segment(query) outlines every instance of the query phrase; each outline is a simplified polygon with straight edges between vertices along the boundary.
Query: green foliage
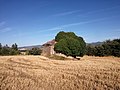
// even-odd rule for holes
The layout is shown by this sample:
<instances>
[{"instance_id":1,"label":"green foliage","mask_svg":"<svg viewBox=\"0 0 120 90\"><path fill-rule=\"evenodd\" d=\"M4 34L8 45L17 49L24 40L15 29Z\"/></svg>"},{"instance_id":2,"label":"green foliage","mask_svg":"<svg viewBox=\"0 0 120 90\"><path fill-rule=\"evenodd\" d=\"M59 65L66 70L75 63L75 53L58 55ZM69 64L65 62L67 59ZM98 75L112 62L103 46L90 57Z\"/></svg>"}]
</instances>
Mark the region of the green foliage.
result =
<instances>
[{"instance_id":1,"label":"green foliage","mask_svg":"<svg viewBox=\"0 0 120 90\"><path fill-rule=\"evenodd\" d=\"M0 42L0 51L2 48L2 44Z\"/></svg>"},{"instance_id":2,"label":"green foliage","mask_svg":"<svg viewBox=\"0 0 120 90\"><path fill-rule=\"evenodd\" d=\"M13 44L12 47L10 47L6 44L5 46L2 46L0 42L0 55L17 55L21 53L18 51L17 44ZM13 49L13 47L14 47L14 48Z\"/></svg>"},{"instance_id":3,"label":"green foliage","mask_svg":"<svg viewBox=\"0 0 120 90\"><path fill-rule=\"evenodd\" d=\"M67 55L67 56L71 56L75 58L77 57L75 56L83 56L85 53L86 44L82 37L80 37L76 36L73 32L62 32L64 31L60 32L56 35L55 39L57 42L55 45L54 49L57 53L61 53Z\"/></svg>"},{"instance_id":4,"label":"green foliage","mask_svg":"<svg viewBox=\"0 0 120 90\"><path fill-rule=\"evenodd\" d=\"M9 53L9 55L16 55L20 54L20 51L12 49L11 49Z\"/></svg>"},{"instance_id":5,"label":"green foliage","mask_svg":"<svg viewBox=\"0 0 120 90\"><path fill-rule=\"evenodd\" d=\"M96 51L95 53L96 49L95 47L91 45L87 45L86 50L86 54L89 56L91 56L95 55Z\"/></svg>"},{"instance_id":6,"label":"green foliage","mask_svg":"<svg viewBox=\"0 0 120 90\"><path fill-rule=\"evenodd\" d=\"M78 38L77 37L73 32L66 32L62 31L58 33L55 38L55 41L59 42L61 39L65 39L70 37L74 38Z\"/></svg>"},{"instance_id":7,"label":"green foliage","mask_svg":"<svg viewBox=\"0 0 120 90\"><path fill-rule=\"evenodd\" d=\"M1 55L9 55L10 50L10 46L9 48L7 44L6 46L3 46L1 50Z\"/></svg>"},{"instance_id":8,"label":"green foliage","mask_svg":"<svg viewBox=\"0 0 120 90\"><path fill-rule=\"evenodd\" d=\"M0 56L2 54L1 50L2 48L2 44L0 42Z\"/></svg>"},{"instance_id":9,"label":"green foliage","mask_svg":"<svg viewBox=\"0 0 120 90\"><path fill-rule=\"evenodd\" d=\"M31 50L27 50L26 54L29 55L40 55L42 52L42 50L38 48L32 48Z\"/></svg>"},{"instance_id":10,"label":"green foliage","mask_svg":"<svg viewBox=\"0 0 120 90\"><path fill-rule=\"evenodd\" d=\"M17 50L18 50L17 44L16 43L12 45L12 49Z\"/></svg>"},{"instance_id":11,"label":"green foliage","mask_svg":"<svg viewBox=\"0 0 120 90\"><path fill-rule=\"evenodd\" d=\"M86 54L89 55L90 55L94 56L92 55L97 56L115 56L120 57L120 39L115 39L111 41L109 40L105 41L102 45L97 46L87 45L87 47Z\"/></svg>"}]
</instances>

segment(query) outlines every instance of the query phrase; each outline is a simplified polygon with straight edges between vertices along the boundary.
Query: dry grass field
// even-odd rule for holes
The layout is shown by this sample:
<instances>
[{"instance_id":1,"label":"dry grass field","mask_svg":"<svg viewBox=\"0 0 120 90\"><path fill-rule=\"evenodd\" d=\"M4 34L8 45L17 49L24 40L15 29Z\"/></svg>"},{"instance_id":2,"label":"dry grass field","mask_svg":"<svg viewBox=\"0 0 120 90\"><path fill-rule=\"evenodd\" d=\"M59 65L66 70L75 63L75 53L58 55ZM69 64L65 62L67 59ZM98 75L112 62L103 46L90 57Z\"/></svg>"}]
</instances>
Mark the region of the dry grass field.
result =
<instances>
[{"instance_id":1,"label":"dry grass field","mask_svg":"<svg viewBox=\"0 0 120 90\"><path fill-rule=\"evenodd\" d=\"M40 56L1 56L0 59L0 90L120 90L120 58L110 57L90 57L86 56L82 58L80 59L82 60L53 60Z\"/></svg>"}]
</instances>

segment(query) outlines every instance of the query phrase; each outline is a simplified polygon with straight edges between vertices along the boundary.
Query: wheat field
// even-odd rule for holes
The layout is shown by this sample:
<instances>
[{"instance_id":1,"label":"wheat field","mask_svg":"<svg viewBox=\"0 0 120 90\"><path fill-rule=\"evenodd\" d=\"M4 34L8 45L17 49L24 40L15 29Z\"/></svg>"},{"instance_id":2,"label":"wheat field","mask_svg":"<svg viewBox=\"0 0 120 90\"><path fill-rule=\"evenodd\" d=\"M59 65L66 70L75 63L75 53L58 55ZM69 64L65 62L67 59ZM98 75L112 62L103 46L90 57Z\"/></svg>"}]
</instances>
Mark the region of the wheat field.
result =
<instances>
[{"instance_id":1,"label":"wheat field","mask_svg":"<svg viewBox=\"0 0 120 90\"><path fill-rule=\"evenodd\" d=\"M110 57L95 57L85 56L79 60L54 60L46 58L42 56L0 56L0 90L120 90L120 58Z\"/></svg>"}]
</instances>

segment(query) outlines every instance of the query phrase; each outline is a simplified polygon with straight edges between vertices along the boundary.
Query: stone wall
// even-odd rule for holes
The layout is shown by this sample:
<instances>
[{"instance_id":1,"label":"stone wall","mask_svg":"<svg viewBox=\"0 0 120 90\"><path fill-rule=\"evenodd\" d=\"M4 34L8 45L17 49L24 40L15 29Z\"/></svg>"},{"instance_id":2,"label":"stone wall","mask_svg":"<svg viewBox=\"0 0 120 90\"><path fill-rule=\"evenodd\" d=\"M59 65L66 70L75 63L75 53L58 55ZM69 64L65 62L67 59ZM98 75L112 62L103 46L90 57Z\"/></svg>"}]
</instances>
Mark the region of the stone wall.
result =
<instances>
[{"instance_id":1,"label":"stone wall","mask_svg":"<svg viewBox=\"0 0 120 90\"><path fill-rule=\"evenodd\" d=\"M55 46L43 46L42 50L42 54L40 55L46 56L50 56L54 54L55 54L54 47Z\"/></svg>"}]
</instances>

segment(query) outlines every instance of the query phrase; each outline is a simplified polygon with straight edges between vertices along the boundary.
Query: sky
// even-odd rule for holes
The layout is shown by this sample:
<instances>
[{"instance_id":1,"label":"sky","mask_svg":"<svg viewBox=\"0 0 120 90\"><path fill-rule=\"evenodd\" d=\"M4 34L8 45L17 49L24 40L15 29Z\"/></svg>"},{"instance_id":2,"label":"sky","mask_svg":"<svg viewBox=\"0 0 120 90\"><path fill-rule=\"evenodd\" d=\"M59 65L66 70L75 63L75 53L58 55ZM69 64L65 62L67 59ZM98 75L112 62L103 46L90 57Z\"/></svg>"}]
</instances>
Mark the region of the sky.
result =
<instances>
[{"instance_id":1,"label":"sky","mask_svg":"<svg viewBox=\"0 0 120 90\"><path fill-rule=\"evenodd\" d=\"M113 39L120 38L120 0L0 0L0 43L4 44L12 45L13 43L17 43L19 47L20 46L39 45L41 45L46 42L55 38L56 34L61 31L69 32L73 32L77 35L83 37L86 42L88 43L100 41L104 41L109 39Z\"/></svg>"}]
</instances>

